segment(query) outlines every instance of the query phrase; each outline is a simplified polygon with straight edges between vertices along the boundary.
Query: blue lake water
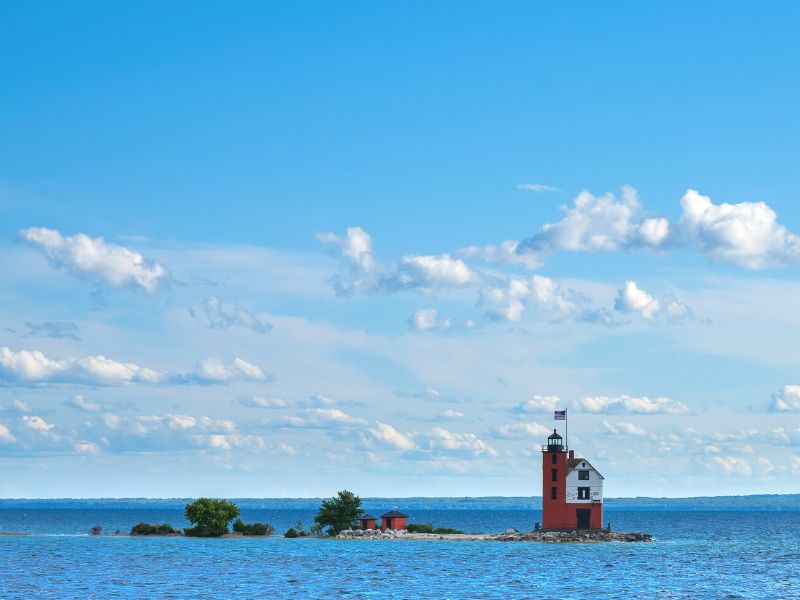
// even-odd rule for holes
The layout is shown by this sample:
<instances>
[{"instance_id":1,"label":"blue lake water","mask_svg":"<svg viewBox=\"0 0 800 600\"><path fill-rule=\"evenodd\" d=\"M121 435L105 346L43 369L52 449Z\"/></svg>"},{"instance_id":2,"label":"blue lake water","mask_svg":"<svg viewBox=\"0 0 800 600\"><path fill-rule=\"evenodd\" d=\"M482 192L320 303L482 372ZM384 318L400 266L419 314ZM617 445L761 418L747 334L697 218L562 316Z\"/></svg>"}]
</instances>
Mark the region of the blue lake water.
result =
<instances>
[{"instance_id":1,"label":"blue lake water","mask_svg":"<svg viewBox=\"0 0 800 600\"><path fill-rule=\"evenodd\" d=\"M559 544L467 542L373 542L302 539L225 539L90 537L85 534L92 525L101 525L104 532L124 531L139 521L184 524L180 502L117 502L17 503L0 500L0 531L17 531L38 534L26 537L0 536L0 598L236 598L269 597L313 598L330 597L461 598L725 598L800 598L800 510L685 510L606 508L606 518L616 530L652 532L658 542L650 544ZM412 520L474 531L499 531L511 526L524 531L540 520L540 512L527 507L488 502L483 507L462 507L448 499L429 499L402 506ZM268 521L280 533L300 519L308 525L314 516L313 503L303 502L238 501L245 521ZM364 508L378 514L400 504L395 501L367 503Z\"/></svg>"}]
</instances>

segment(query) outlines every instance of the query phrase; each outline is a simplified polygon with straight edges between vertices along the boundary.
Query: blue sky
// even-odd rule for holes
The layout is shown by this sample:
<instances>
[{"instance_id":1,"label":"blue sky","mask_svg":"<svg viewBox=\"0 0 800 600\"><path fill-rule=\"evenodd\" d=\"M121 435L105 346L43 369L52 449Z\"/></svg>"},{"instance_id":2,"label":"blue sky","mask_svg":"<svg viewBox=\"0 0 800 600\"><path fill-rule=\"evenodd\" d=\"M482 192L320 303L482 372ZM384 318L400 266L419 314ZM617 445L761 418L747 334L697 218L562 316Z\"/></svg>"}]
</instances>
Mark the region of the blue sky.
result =
<instances>
[{"instance_id":1,"label":"blue sky","mask_svg":"<svg viewBox=\"0 0 800 600\"><path fill-rule=\"evenodd\" d=\"M345 486L366 495L538 495L538 447L553 424L552 408L569 408L572 446L605 473L608 495L692 495L791 491L800 466L800 394L797 310L800 223L794 177L798 155L797 5L786 4L672 3L666 6L515 3L160 4L3 5L0 27L0 257L0 496L326 496Z\"/></svg>"}]
</instances>

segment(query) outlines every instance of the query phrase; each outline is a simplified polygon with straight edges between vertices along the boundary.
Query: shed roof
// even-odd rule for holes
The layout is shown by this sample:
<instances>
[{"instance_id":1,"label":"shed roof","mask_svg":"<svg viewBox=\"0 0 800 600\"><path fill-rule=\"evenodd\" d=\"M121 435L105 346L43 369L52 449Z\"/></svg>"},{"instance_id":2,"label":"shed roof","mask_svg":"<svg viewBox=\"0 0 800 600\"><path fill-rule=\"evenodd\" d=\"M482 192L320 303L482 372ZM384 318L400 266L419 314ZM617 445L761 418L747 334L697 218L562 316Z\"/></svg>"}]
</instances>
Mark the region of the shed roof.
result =
<instances>
[{"instance_id":1,"label":"shed roof","mask_svg":"<svg viewBox=\"0 0 800 600\"><path fill-rule=\"evenodd\" d=\"M368 513L364 513L358 518L361 520L365 520L369 519L374 520L376 519L376 517Z\"/></svg>"},{"instance_id":2,"label":"shed roof","mask_svg":"<svg viewBox=\"0 0 800 600\"><path fill-rule=\"evenodd\" d=\"M381 514L381 518L389 518L402 517L406 517L408 516L396 510L392 510L382 515Z\"/></svg>"}]
</instances>

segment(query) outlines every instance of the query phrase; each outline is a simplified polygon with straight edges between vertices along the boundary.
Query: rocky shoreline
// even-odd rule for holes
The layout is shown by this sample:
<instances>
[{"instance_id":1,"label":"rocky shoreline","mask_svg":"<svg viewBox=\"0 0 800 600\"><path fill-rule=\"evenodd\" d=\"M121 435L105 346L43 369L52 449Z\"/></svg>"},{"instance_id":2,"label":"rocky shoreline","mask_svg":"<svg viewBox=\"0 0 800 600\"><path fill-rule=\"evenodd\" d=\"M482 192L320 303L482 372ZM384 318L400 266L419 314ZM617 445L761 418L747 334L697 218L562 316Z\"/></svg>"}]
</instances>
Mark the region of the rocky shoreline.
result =
<instances>
[{"instance_id":1,"label":"rocky shoreline","mask_svg":"<svg viewBox=\"0 0 800 600\"><path fill-rule=\"evenodd\" d=\"M480 534L444 534L410 533L405 530L391 530L387 529L384 533L379 530L345 530L339 533L335 538L345 540L419 540L442 541L487 541L510 542L540 542L551 543L574 542L650 542L654 541L652 535L644 533L632 532L613 532L606 530L546 531L540 530L521 532L514 529L508 529L504 532Z\"/></svg>"}]
</instances>

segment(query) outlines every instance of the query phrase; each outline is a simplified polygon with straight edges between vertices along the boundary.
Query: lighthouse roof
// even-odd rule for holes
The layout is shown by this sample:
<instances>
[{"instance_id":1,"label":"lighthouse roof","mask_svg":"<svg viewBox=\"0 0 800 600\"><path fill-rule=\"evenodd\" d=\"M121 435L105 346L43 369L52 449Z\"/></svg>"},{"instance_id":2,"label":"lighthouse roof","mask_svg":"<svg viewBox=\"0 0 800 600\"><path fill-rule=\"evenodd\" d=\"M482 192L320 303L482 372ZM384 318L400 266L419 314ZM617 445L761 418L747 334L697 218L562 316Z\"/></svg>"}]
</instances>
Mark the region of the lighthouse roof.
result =
<instances>
[{"instance_id":1,"label":"lighthouse roof","mask_svg":"<svg viewBox=\"0 0 800 600\"><path fill-rule=\"evenodd\" d=\"M589 461L583 458L572 458L567 461L568 468L568 472L577 469L589 469L595 471L600 478L603 479L605 478L593 467Z\"/></svg>"}]
</instances>

